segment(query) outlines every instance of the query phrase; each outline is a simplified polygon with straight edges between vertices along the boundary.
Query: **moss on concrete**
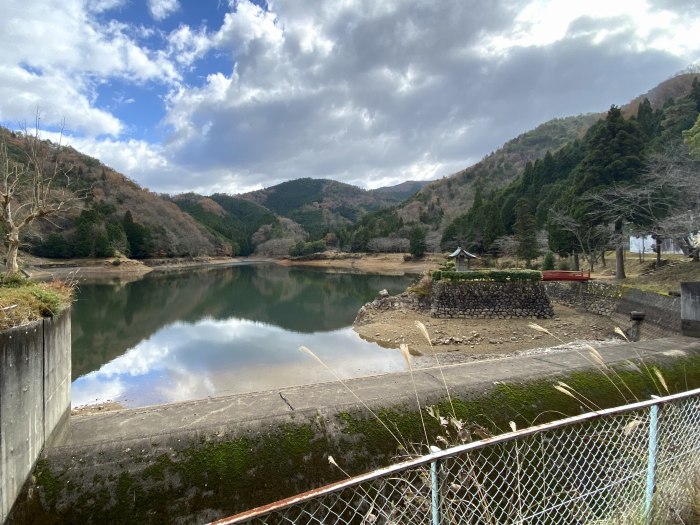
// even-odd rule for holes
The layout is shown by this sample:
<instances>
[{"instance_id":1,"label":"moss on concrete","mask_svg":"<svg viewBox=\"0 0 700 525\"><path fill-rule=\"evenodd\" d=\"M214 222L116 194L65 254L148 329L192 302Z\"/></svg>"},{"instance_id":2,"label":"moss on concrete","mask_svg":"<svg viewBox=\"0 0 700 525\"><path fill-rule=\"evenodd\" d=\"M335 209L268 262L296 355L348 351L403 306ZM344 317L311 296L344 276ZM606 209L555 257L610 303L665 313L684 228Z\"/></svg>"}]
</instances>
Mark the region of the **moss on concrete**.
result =
<instances>
[{"instance_id":1,"label":"moss on concrete","mask_svg":"<svg viewBox=\"0 0 700 525\"><path fill-rule=\"evenodd\" d=\"M508 431L510 421L516 422L518 429L602 408L608 408L647 399L652 395L667 395L665 390L651 368L639 363L638 371L627 365L604 374L595 371L575 372L558 377L523 383L497 383L492 391L482 396L468 399L453 398L453 404L456 417L477 430L474 439L480 439L481 428L492 435ZM361 444L353 453L355 460L362 457L366 461L391 458L423 450L425 439L416 406L403 406L388 410L377 411L381 423L365 411L343 412L337 415L346 434L362 436ZM679 360L660 368L671 393L700 387L700 355ZM433 418L425 416L426 428L431 443L437 443L436 436L445 435L444 431ZM577 394L578 400L555 390L553 386L558 381L563 381ZM441 415L452 415L452 409L446 398L435 405ZM386 427L392 430L402 441L398 444Z\"/></svg>"},{"instance_id":2,"label":"moss on concrete","mask_svg":"<svg viewBox=\"0 0 700 525\"><path fill-rule=\"evenodd\" d=\"M339 413L329 422L319 417L278 425L243 435L201 435L190 443L168 444L166 440L143 451L111 458L109 453L99 455L99 465L90 467L79 461L70 468L40 460L35 471L37 491L43 496L40 511L32 509L33 523L74 522L158 523L170 521L176 517L193 521L208 521L218 516L230 514L339 479L343 475L328 464L327 457L330 453L353 475L388 463L394 459L425 452L425 441L419 412L415 406L405 405L377 411L384 425L362 410ZM520 428L588 410L580 402L554 390L552 385L558 378L600 407L609 407L663 393L658 380L641 365L642 373L622 367L612 381L594 371L572 373L565 376L526 383L497 383L490 392L476 398L453 399L457 418L495 432L506 428L512 419ZM700 356L677 360L663 367L663 375L672 392L700 386ZM424 415L430 442L444 431L435 419ZM450 404L443 400L435 406L444 415L451 413ZM80 485L73 493L71 485Z\"/></svg>"},{"instance_id":3,"label":"moss on concrete","mask_svg":"<svg viewBox=\"0 0 700 525\"><path fill-rule=\"evenodd\" d=\"M34 509L33 522L48 523L58 515L63 522L157 523L207 510L206 516L223 515L268 502L282 496L291 495L308 488L308 480L334 481L337 476L326 461L329 448L325 433L325 426L318 421L295 424L286 423L255 436L202 436L194 442L167 453L152 454L122 453L118 461L103 458L104 470L90 473L75 495L70 495L80 475L77 469L90 467L74 466L66 477L56 474L59 466L52 467L47 460L42 460L35 471L37 491L45 497L40 513Z\"/></svg>"},{"instance_id":4,"label":"moss on concrete","mask_svg":"<svg viewBox=\"0 0 700 525\"><path fill-rule=\"evenodd\" d=\"M38 460L35 469L34 474L37 486L42 487L43 494L47 505L51 506L55 505L58 494L63 486L63 483L60 478L51 471L47 460L42 458Z\"/></svg>"}]
</instances>

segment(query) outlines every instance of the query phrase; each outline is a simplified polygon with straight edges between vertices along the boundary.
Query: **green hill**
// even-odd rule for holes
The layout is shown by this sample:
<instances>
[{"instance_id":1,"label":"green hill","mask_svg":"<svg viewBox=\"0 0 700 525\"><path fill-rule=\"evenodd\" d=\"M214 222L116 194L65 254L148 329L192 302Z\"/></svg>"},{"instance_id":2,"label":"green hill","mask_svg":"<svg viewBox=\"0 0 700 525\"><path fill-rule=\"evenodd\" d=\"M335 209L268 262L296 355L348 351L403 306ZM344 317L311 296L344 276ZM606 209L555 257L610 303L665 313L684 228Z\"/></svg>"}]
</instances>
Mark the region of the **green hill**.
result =
<instances>
[{"instance_id":1,"label":"green hill","mask_svg":"<svg viewBox=\"0 0 700 525\"><path fill-rule=\"evenodd\" d=\"M418 226L426 229L429 248L439 251L444 232L454 220L463 215L471 209L478 187L483 195L508 185L520 175L528 163L543 159L547 153L553 154L565 146L583 138L590 127L604 117L605 112L551 120L511 140L473 166L428 184L412 197L397 207L395 213L402 221L394 220L397 230L387 232L383 225L379 228L385 236L406 238L410 226ZM646 93L636 98L621 108L624 115L628 117L636 115L643 100L648 99L653 109L661 109L671 98L681 98L690 92L696 73L679 74L665 81ZM361 236L374 235L374 231L358 224L346 234L352 240L358 229L362 229ZM372 223L373 219L367 216L365 223ZM379 222L385 222L380 213Z\"/></svg>"},{"instance_id":2,"label":"green hill","mask_svg":"<svg viewBox=\"0 0 700 525\"><path fill-rule=\"evenodd\" d=\"M484 190L485 185L477 185L473 205L469 210L453 219L445 228L441 240L441 248L449 250L458 245L479 253L503 253L503 245L497 241L505 235L513 235L520 241L529 232L534 250L530 256L521 251L514 255L526 260L535 257L537 252L535 232L541 230L547 231L549 249L560 254L584 254L592 268L602 250L622 246L623 229L629 225L639 233L669 234L670 229L662 223L681 203L684 212L699 205L690 195L693 184L691 180L674 180L673 172L660 170L654 178L649 173L650 163L669 158L669 151L682 151L682 132L693 125L700 111L700 82L692 76L681 78L686 86L685 95L664 101L662 106L654 108L648 98L635 103L637 114L629 115L631 109L612 107L605 118L595 123L580 140L575 140L533 162L528 162L518 177L502 188ZM694 230L692 225L679 230L681 237Z\"/></svg>"},{"instance_id":3,"label":"green hill","mask_svg":"<svg viewBox=\"0 0 700 525\"><path fill-rule=\"evenodd\" d=\"M377 190L365 190L348 184L326 179L301 178L286 182L260 190L239 195L239 197L268 208L277 214L291 219L299 224L309 235L311 239L319 239L328 231L338 231L351 225L367 212L379 210L400 202L407 192L411 192L409 188Z\"/></svg>"},{"instance_id":4,"label":"green hill","mask_svg":"<svg viewBox=\"0 0 700 525\"><path fill-rule=\"evenodd\" d=\"M233 255L250 255L254 250L252 236L262 225L278 225L278 220L274 214L266 208L249 201L222 194L215 194L210 197L206 197L191 193L174 196L172 200L181 209L207 228L213 235L224 243L230 243Z\"/></svg>"},{"instance_id":5,"label":"green hill","mask_svg":"<svg viewBox=\"0 0 700 525\"><path fill-rule=\"evenodd\" d=\"M190 193L176 196L158 195L143 188L125 176L70 147L57 147L44 140L61 167L66 168L74 185L89 196L72 209L33 224L22 236L23 246L36 255L48 257L104 257L122 253L138 258L249 254L264 245L264 254L281 255L299 241L314 241L325 237L327 243L351 250L406 251L411 230L425 229L429 249L448 248L459 242L479 251L492 251L495 237L514 232L519 200L524 200L537 227L543 227L549 218L549 211L566 194L598 185L592 166L605 166L604 160L592 158L592 152L603 150L592 145L604 113L554 119L509 141L478 163L443 179L427 183L409 181L392 187L367 190L333 180L302 178L238 196L218 194L207 197ZM675 140L694 123L698 108L688 95L699 90L693 84L694 74L679 74L620 108L623 120L635 123L626 133L643 144L636 170L645 164L648 153ZM3 128L10 158L22 161L23 155L19 138ZM628 165L629 159L617 159Z\"/></svg>"}]
</instances>

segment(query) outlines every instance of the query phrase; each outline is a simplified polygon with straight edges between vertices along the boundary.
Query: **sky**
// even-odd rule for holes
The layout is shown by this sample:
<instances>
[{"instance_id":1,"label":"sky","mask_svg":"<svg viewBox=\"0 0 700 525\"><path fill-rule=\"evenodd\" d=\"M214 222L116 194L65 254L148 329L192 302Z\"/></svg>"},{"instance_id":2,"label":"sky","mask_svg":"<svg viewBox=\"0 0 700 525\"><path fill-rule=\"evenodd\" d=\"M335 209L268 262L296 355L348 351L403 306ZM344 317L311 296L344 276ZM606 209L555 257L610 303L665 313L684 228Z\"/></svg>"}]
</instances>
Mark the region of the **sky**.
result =
<instances>
[{"instance_id":1,"label":"sky","mask_svg":"<svg viewBox=\"0 0 700 525\"><path fill-rule=\"evenodd\" d=\"M700 3L693 0L31 0L2 0L0 31L0 123L11 128L33 123L38 111L42 136L56 140L62 127L66 143L116 169L152 191L174 194L187 191L241 193L301 177L329 178L368 188L443 177L473 164L508 140L552 118L607 110L611 104L623 104L684 69L700 66Z\"/></svg>"}]
</instances>

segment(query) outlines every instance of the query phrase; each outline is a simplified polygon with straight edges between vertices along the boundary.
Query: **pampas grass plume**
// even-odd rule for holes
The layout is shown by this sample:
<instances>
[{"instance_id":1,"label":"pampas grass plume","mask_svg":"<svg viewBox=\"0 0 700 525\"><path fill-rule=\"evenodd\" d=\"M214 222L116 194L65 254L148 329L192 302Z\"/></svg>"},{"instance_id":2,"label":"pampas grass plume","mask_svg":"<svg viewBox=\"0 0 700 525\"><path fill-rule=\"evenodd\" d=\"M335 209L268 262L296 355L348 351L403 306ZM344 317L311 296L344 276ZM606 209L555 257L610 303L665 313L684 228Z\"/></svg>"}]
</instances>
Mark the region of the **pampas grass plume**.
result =
<instances>
[{"instance_id":1,"label":"pampas grass plume","mask_svg":"<svg viewBox=\"0 0 700 525\"><path fill-rule=\"evenodd\" d=\"M535 323L530 323L529 322L528 327L532 329L540 332L545 333L553 337L555 336L547 329Z\"/></svg>"}]
</instances>

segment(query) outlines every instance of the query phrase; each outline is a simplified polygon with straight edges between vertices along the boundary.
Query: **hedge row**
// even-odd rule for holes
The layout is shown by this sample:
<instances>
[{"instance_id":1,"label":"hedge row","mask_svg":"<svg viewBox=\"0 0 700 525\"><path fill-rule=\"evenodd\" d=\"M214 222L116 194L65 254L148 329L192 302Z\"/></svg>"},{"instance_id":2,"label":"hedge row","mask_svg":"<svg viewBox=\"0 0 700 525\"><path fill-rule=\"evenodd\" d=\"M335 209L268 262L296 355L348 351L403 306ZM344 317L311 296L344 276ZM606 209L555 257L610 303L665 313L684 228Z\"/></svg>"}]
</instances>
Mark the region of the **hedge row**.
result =
<instances>
[{"instance_id":1,"label":"hedge row","mask_svg":"<svg viewBox=\"0 0 700 525\"><path fill-rule=\"evenodd\" d=\"M542 280L542 272L534 270L478 270L461 272L437 270L432 272L432 278L436 281L440 280L461 281L480 281L503 282L538 282Z\"/></svg>"}]
</instances>

